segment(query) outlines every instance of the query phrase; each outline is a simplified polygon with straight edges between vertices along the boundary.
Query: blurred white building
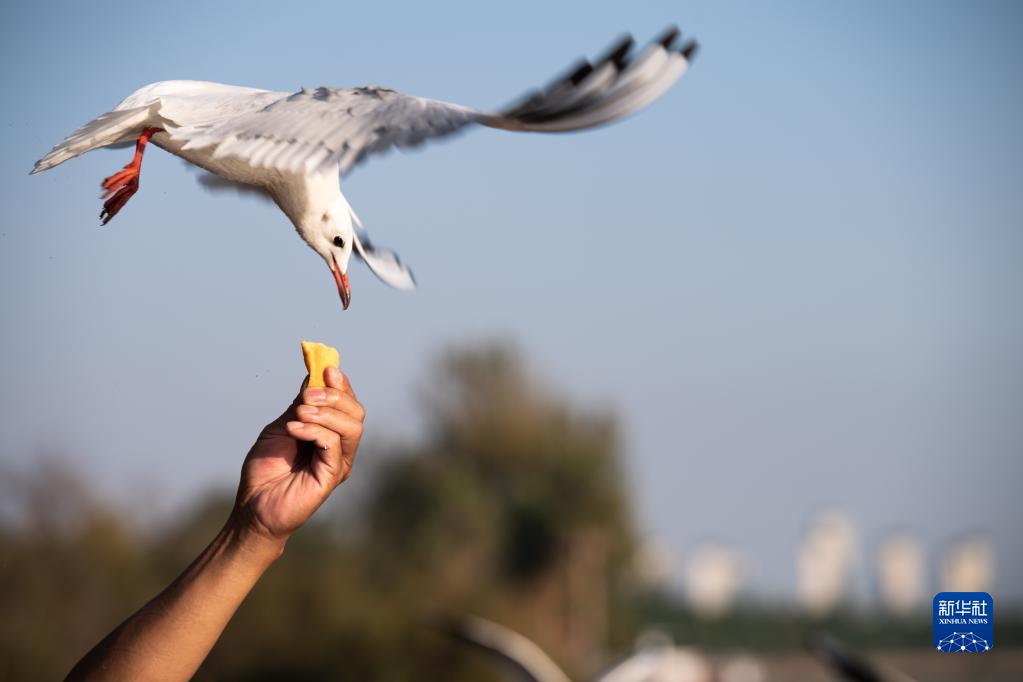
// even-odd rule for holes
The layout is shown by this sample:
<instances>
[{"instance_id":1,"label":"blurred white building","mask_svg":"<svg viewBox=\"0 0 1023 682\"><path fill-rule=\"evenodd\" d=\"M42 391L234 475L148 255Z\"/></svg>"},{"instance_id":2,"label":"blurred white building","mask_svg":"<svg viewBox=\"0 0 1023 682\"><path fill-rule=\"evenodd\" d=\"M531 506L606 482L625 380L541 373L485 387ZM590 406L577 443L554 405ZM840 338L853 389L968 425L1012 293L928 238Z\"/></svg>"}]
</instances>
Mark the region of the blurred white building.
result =
<instances>
[{"instance_id":1,"label":"blurred white building","mask_svg":"<svg viewBox=\"0 0 1023 682\"><path fill-rule=\"evenodd\" d=\"M715 544L702 547L694 552L687 563L684 578L685 589L687 600L694 610L703 615L712 617L721 615L732 608L741 585L742 577L742 561L738 551L722 545Z\"/></svg>"},{"instance_id":2,"label":"blurred white building","mask_svg":"<svg viewBox=\"0 0 1023 682\"><path fill-rule=\"evenodd\" d=\"M994 577L994 548L990 538L980 535L975 535L963 539L951 545L942 557L939 568L941 591L992 591Z\"/></svg>"},{"instance_id":3,"label":"blurred white building","mask_svg":"<svg viewBox=\"0 0 1023 682\"><path fill-rule=\"evenodd\" d=\"M856 556L857 543L855 529L846 515L836 511L831 511L820 515L811 525L797 553L796 561L797 565L798 597L803 608L816 615L823 615L831 611L846 597Z\"/></svg>"},{"instance_id":4,"label":"blurred white building","mask_svg":"<svg viewBox=\"0 0 1023 682\"><path fill-rule=\"evenodd\" d=\"M876 557L876 567L880 600L883 608L896 614L906 616L925 605L927 596L925 572L925 555L921 543L913 536L906 533L898 533L890 536L883 541Z\"/></svg>"}]
</instances>

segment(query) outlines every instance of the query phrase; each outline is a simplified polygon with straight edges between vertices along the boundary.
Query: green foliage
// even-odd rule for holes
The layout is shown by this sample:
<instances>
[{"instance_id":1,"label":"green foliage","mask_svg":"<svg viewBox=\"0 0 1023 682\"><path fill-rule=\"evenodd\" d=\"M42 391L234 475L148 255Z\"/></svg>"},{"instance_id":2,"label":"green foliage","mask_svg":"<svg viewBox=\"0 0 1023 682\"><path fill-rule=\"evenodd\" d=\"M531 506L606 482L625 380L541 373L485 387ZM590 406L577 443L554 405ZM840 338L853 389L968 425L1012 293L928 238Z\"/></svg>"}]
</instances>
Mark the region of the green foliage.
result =
<instances>
[{"instance_id":1,"label":"green foliage","mask_svg":"<svg viewBox=\"0 0 1023 682\"><path fill-rule=\"evenodd\" d=\"M139 551L136 532L119 515L93 501L81 483L61 469L49 463L27 478L8 473L4 478L4 497L16 501L21 517L0 527L0 680L62 679L75 659L97 641L104 627L109 630L161 588L160 580L146 554Z\"/></svg>"}]
</instances>

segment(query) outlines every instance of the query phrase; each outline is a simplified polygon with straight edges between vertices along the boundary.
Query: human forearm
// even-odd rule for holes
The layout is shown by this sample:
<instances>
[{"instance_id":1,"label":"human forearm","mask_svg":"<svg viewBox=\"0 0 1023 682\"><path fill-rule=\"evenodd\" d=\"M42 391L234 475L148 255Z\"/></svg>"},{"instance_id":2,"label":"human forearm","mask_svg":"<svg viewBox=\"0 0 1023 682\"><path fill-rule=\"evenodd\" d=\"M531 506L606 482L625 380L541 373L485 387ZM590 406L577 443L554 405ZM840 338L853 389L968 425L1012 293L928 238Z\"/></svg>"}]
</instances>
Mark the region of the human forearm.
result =
<instances>
[{"instance_id":1,"label":"human forearm","mask_svg":"<svg viewBox=\"0 0 1023 682\"><path fill-rule=\"evenodd\" d=\"M191 565L167 588L112 632L81 660L70 673L68 679L109 680L187 680L194 674L245 597L265 571L283 551L284 541L260 535L233 517Z\"/></svg>"}]
</instances>

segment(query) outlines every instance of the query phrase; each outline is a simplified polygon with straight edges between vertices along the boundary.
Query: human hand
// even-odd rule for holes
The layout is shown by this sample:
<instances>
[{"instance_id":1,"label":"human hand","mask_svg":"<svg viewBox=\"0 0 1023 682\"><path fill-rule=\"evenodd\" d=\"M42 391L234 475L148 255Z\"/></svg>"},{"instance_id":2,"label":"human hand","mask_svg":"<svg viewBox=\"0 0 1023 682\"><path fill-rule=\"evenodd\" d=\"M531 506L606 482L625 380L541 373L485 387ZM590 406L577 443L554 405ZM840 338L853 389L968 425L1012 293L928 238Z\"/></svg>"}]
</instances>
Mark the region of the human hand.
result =
<instances>
[{"instance_id":1,"label":"human hand","mask_svg":"<svg viewBox=\"0 0 1023 682\"><path fill-rule=\"evenodd\" d=\"M346 376L332 366L324 372L325 388L304 388L285 413L263 429L247 456L242 469L241 480L232 518L243 532L253 532L260 537L283 542L295 530L306 522L337 486L350 475L363 429L365 411L357 399Z\"/></svg>"}]
</instances>

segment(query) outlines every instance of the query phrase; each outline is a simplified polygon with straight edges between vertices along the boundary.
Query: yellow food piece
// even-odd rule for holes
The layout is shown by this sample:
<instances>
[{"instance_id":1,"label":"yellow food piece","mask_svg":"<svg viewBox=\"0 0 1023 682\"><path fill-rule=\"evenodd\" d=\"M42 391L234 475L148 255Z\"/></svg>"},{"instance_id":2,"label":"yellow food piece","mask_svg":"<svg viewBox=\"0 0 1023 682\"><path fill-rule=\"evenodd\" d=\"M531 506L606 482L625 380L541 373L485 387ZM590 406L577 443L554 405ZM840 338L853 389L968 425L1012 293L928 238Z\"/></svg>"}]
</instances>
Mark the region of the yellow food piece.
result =
<instances>
[{"instance_id":1,"label":"yellow food piece","mask_svg":"<svg viewBox=\"0 0 1023 682\"><path fill-rule=\"evenodd\" d=\"M335 348L316 342L303 341L301 343L304 359L309 375L308 387L325 387L324 378L324 372L327 367L339 367L339 353Z\"/></svg>"}]
</instances>

